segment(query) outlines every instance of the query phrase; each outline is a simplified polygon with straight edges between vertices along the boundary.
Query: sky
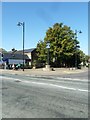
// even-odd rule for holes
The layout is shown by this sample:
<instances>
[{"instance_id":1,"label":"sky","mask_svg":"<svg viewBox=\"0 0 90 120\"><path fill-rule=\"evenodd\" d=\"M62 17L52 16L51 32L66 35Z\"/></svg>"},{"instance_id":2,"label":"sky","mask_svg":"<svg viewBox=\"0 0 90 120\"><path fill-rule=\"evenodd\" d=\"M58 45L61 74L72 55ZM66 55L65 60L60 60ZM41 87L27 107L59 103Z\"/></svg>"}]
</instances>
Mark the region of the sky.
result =
<instances>
[{"instance_id":1,"label":"sky","mask_svg":"<svg viewBox=\"0 0 90 120\"><path fill-rule=\"evenodd\" d=\"M90 0L2 0L0 1L7 2L88 2Z\"/></svg>"},{"instance_id":2,"label":"sky","mask_svg":"<svg viewBox=\"0 0 90 120\"><path fill-rule=\"evenodd\" d=\"M80 49L84 51L84 53L88 54L88 2L2 2L2 46L0 44L0 47L2 47L8 51L14 48L18 50L22 49L22 26L17 26L17 23L20 22L25 22L25 49L35 48L39 40L43 40L45 36L45 34L48 28L51 27L56 23L62 23L65 25L70 26L73 31L77 30L77 31L81 30L83 34L79 34L78 32L78 39L80 43Z\"/></svg>"}]
</instances>

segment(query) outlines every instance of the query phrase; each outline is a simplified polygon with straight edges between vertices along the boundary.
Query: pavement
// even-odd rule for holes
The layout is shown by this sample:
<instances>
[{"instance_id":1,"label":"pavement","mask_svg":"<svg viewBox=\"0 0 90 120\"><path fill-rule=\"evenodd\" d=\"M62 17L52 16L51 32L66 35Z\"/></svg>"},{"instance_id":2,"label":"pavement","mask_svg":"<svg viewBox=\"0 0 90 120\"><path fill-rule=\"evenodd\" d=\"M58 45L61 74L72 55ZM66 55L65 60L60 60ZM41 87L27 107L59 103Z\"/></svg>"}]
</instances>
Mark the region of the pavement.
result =
<instances>
[{"instance_id":1,"label":"pavement","mask_svg":"<svg viewBox=\"0 0 90 120\"><path fill-rule=\"evenodd\" d=\"M74 70L67 68L54 68L54 70L52 71L43 71L43 69L41 68L37 69L24 69L24 72L22 69L18 70L12 70L0 69L0 73L6 73L19 74L23 74L27 75L25 74L32 75L39 75L44 76L42 75L53 76L57 76L69 74L75 74L79 73L88 72L88 68L76 69L72 69Z\"/></svg>"},{"instance_id":2,"label":"pavement","mask_svg":"<svg viewBox=\"0 0 90 120\"><path fill-rule=\"evenodd\" d=\"M64 68L56 68L55 71L43 71L43 69L25 69L25 71L21 70L8 70L0 69L0 81L2 86L0 86L0 91L2 94L0 102L0 108L2 107L0 116L4 118L87 118L88 116L88 91L88 80L87 78L88 74L88 69L86 68L75 70L71 70Z\"/></svg>"},{"instance_id":3,"label":"pavement","mask_svg":"<svg viewBox=\"0 0 90 120\"><path fill-rule=\"evenodd\" d=\"M67 82L64 78L53 76L53 78L49 78L50 76L43 77L24 75L25 74L20 75L9 73L11 74L5 73L3 73L0 77L2 80L0 78L0 82L2 82L2 89L1 88L0 91L2 90L2 114L2 118L87 118L88 116L88 91L88 84L87 80L83 80L83 81L67 79Z\"/></svg>"}]
</instances>

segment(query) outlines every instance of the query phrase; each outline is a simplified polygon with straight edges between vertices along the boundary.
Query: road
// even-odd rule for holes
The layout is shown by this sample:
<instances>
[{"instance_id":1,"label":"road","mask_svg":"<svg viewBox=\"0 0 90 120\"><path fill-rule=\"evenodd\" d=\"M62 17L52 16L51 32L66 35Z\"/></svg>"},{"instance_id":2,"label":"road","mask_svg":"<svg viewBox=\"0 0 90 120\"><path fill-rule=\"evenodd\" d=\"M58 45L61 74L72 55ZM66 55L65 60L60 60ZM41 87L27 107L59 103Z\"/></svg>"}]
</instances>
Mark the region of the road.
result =
<instances>
[{"instance_id":1,"label":"road","mask_svg":"<svg viewBox=\"0 0 90 120\"><path fill-rule=\"evenodd\" d=\"M59 77L53 76L37 76L25 75L11 74L3 73L2 76L0 74L0 82L2 82L2 117L5 118L88 118L88 91L88 81L86 77L82 79L82 76L80 79L80 76L76 78L75 79L75 75L69 76L57 76ZM1 87L0 90L1 92Z\"/></svg>"}]
</instances>

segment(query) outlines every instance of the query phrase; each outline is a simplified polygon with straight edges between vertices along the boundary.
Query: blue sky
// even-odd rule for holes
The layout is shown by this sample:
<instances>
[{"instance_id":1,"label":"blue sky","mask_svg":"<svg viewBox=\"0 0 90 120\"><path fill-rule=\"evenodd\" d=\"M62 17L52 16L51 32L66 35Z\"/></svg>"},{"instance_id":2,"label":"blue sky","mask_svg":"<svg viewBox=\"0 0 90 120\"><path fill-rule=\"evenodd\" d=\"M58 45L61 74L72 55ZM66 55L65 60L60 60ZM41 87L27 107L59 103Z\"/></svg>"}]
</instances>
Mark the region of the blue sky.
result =
<instances>
[{"instance_id":1,"label":"blue sky","mask_svg":"<svg viewBox=\"0 0 90 120\"><path fill-rule=\"evenodd\" d=\"M88 53L88 3L86 2L44 2L46 3L42 2L3 2L2 5L2 46L0 46L7 50L11 50L12 48L19 49L17 50L22 49L22 28L17 26L17 22L25 22L25 48L27 49L36 47L37 43L39 40L43 40L45 36L45 34L48 28L53 26L56 22L61 23L61 22L66 25L71 27L72 30L75 31L75 29L83 31L82 32L82 34L78 34L78 39L80 43L81 50L83 50L87 55Z\"/></svg>"}]
</instances>

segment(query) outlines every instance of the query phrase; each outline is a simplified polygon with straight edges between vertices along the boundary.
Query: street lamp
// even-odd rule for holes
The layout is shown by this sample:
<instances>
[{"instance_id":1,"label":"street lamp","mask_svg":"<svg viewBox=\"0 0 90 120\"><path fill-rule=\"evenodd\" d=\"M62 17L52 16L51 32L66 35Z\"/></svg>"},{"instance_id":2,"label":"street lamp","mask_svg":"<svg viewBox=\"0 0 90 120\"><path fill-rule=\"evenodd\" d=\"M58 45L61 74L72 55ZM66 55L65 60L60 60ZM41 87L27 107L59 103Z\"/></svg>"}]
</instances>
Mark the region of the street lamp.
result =
<instances>
[{"instance_id":1,"label":"street lamp","mask_svg":"<svg viewBox=\"0 0 90 120\"><path fill-rule=\"evenodd\" d=\"M81 30L77 31L79 30L75 30L75 34L77 39L77 33L80 33L81 35L82 31Z\"/></svg>"},{"instance_id":2,"label":"street lamp","mask_svg":"<svg viewBox=\"0 0 90 120\"><path fill-rule=\"evenodd\" d=\"M17 26L22 26L24 28L22 29L23 35L23 72L24 70L24 44L25 32L25 22L18 22Z\"/></svg>"},{"instance_id":3,"label":"street lamp","mask_svg":"<svg viewBox=\"0 0 90 120\"><path fill-rule=\"evenodd\" d=\"M75 30L75 35L76 41L78 37L77 36L78 32L80 34L83 32L81 30L77 31L79 30ZM78 66L77 65L77 54L76 52L75 64L75 65L76 70ZM75 46L75 49L77 49L77 43Z\"/></svg>"},{"instance_id":4,"label":"street lamp","mask_svg":"<svg viewBox=\"0 0 90 120\"><path fill-rule=\"evenodd\" d=\"M47 63L49 66L49 54L50 42L48 40L47 45L46 49L47 48L48 49L47 56Z\"/></svg>"}]
</instances>

